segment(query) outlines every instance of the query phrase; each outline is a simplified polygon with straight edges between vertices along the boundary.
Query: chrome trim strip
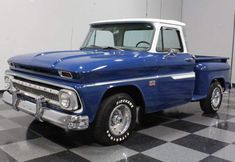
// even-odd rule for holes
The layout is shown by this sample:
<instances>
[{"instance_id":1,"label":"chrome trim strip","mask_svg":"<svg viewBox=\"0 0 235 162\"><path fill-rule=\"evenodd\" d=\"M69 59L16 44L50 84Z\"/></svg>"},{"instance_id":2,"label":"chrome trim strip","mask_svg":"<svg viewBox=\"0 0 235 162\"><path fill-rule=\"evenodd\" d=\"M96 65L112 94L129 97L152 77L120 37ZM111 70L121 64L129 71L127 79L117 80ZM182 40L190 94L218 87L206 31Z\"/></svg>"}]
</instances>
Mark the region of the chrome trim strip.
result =
<instances>
[{"instance_id":1,"label":"chrome trim strip","mask_svg":"<svg viewBox=\"0 0 235 162\"><path fill-rule=\"evenodd\" d=\"M195 78L195 73L194 72L192 73L187 73L175 75L170 76L175 80L185 79L190 78Z\"/></svg>"},{"instance_id":2,"label":"chrome trim strip","mask_svg":"<svg viewBox=\"0 0 235 162\"><path fill-rule=\"evenodd\" d=\"M19 73L8 70L4 73L6 73L6 75L17 76L17 77L21 77L25 79L27 79L31 81L35 81L41 83L39 82L44 83L50 85L55 86L66 89L72 90L77 94L79 101L81 104L81 108L78 110L73 112L76 113L80 113L82 112L84 107L83 108L83 104L80 96L77 91L73 88L68 86L62 85L61 85L54 83L39 79L34 78L31 76L29 76L25 74L19 74Z\"/></svg>"},{"instance_id":3,"label":"chrome trim strip","mask_svg":"<svg viewBox=\"0 0 235 162\"><path fill-rule=\"evenodd\" d=\"M160 78L157 76L153 76L151 77L144 77L129 79L118 80L103 82L99 82L97 83L84 85L84 87L88 87L99 86L111 84L121 83L130 82L145 80L148 80Z\"/></svg>"},{"instance_id":4,"label":"chrome trim strip","mask_svg":"<svg viewBox=\"0 0 235 162\"><path fill-rule=\"evenodd\" d=\"M165 75L159 75L147 77L142 77L130 79L117 80L104 82L99 82L97 83L84 85L84 87L90 87L106 85L113 84L129 82L139 81L146 80L157 79L161 78L165 78L170 77L175 80L186 79L191 78L195 78L195 74L194 72L190 72L188 73L173 74Z\"/></svg>"}]
</instances>

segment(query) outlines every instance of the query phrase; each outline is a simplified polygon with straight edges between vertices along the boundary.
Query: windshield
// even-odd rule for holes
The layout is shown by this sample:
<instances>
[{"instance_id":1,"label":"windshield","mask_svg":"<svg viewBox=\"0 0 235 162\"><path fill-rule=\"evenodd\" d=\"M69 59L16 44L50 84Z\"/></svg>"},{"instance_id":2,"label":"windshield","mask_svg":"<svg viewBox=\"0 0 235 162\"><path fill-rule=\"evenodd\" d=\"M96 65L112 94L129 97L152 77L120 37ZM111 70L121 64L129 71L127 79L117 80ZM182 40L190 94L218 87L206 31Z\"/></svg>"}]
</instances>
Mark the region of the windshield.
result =
<instances>
[{"instance_id":1,"label":"windshield","mask_svg":"<svg viewBox=\"0 0 235 162\"><path fill-rule=\"evenodd\" d=\"M102 24L92 25L89 32L87 37L82 47L83 48L102 48L119 49L140 50L148 50L151 46L152 41L154 33L154 26L148 23L123 23L121 24Z\"/></svg>"}]
</instances>

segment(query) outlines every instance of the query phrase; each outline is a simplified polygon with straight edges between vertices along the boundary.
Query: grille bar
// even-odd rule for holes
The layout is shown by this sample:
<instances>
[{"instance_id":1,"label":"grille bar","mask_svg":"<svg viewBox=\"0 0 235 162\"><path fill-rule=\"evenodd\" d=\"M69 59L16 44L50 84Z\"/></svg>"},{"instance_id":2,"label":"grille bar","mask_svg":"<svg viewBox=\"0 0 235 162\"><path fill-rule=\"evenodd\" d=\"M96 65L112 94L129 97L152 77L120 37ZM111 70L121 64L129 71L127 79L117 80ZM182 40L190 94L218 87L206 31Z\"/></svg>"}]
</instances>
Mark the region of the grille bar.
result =
<instances>
[{"instance_id":1,"label":"grille bar","mask_svg":"<svg viewBox=\"0 0 235 162\"><path fill-rule=\"evenodd\" d=\"M57 95L60 93L58 92L60 91L49 88L41 86L27 82L15 79L12 79L13 84L14 83L17 83L19 85L23 85L21 86L27 87L41 91L42 91L53 94Z\"/></svg>"},{"instance_id":2,"label":"grille bar","mask_svg":"<svg viewBox=\"0 0 235 162\"><path fill-rule=\"evenodd\" d=\"M16 79L12 79L12 84L15 89L20 90L24 94L31 97L36 98L36 97L41 95L45 97L48 101L49 102L56 105L59 105L59 91L57 90L46 87L41 86L24 81L18 80Z\"/></svg>"}]
</instances>

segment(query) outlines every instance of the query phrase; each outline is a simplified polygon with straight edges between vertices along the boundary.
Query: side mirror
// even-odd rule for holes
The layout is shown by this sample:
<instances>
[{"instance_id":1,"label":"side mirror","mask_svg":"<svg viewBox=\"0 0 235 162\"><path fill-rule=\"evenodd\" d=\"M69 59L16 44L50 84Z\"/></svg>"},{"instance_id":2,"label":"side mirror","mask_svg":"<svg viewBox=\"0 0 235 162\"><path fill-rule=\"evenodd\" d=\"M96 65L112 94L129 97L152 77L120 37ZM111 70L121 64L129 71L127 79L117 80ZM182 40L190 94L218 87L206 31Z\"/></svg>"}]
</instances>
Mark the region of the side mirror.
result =
<instances>
[{"instance_id":1,"label":"side mirror","mask_svg":"<svg viewBox=\"0 0 235 162\"><path fill-rule=\"evenodd\" d=\"M177 54L177 50L173 49L170 49L168 52L169 55L176 55Z\"/></svg>"},{"instance_id":2,"label":"side mirror","mask_svg":"<svg viewBox=\"0 0 235 162\"><path fill-rule=\"evenodd\" d=\"M168 57L172 57L176 56L177 52L175 49L170 49L167 54L163 56L163 59L166 59Z\"/></svg>"}]
</instances>

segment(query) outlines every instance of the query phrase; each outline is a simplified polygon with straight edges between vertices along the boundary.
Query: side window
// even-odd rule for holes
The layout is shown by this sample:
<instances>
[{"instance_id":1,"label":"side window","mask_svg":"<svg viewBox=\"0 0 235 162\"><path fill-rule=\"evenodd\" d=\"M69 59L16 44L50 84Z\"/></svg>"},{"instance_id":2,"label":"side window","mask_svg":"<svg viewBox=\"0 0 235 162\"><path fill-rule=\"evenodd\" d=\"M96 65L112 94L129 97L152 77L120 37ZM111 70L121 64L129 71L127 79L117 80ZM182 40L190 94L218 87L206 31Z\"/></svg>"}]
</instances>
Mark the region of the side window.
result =
<instances>
[{"instance_id":1,"label":"side window","mask_svg":"<svg viewBox=\"0 0 235 162\"><path fill-rule=\"evenodd\" d=\"M162 27L160 32L157 44L157 48L155 49L159 52L167 52L171 49L174 49L179 52L184 52L183 47L181 39L179 30L172 28L164 28Z\"/></svg>"}]
</instances>

